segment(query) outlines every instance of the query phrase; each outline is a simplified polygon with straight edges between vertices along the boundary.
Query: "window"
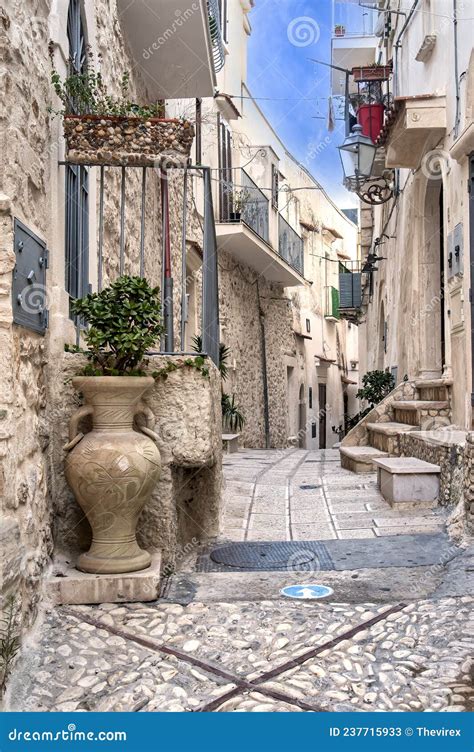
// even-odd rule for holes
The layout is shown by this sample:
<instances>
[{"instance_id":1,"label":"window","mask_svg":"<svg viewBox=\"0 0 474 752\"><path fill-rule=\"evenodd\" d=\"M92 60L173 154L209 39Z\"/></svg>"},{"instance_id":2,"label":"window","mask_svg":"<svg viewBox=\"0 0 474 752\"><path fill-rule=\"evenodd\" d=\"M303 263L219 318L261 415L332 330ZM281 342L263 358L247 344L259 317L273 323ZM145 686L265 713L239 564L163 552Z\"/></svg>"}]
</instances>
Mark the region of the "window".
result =
<instances>
[{"instance_id":1,"label":"window","mask_svg":"<svg viewBox=\"0 0 474 752\"><path fill-rule=\"evenodd\" d=\"M308 401L310 410L313 406L313 391L312 387L309 387Z\"/></svg>"},{"instance_id":2,"label":"window","mask_svg":"<svg viewBox=\"0 0 474 752\"><path fill-rule=\"evenodd\" d=\"M88 261L89 239L88 227L89 221L89 184L88 167L68 164L65 169L65 266L66 270L65 279L66 290L72 298L83 297L88 291ZM83 72L86 67L86 39L80 0L70 0L68 12L67 27L67 33L69 44L69 58L70 72Z\"/></svg>"},{"instance_id":3,"label":"window","mask_svg":"<svg viewBox=\"0 0 474 752\"><path fill-rule=\"evenodd\" d=\"M229 220L232 209L232 193L233 189L232 168L232 142L231 131L218 114L218 140L219 160L220 192L220 217L221 221L225 221Z\"/></svg>"},{"instance_id":4,"label":"window","mask_svg":"<svg viewBox=\"0 0 474 752\"><path fill-rule=\"evenodd\" d=\"M307 318L306 321L306 332L309 333L311 332L311 323L310 319Z\"/></svg>"},{"instance_id":5,"label":"window","mask_svg":"<svg viewBox=\"0 0 474 752\"><path fill-rule=\"evenodd\" d=\"M228 23L227 0L219 0L219 11L221 22L221 31L224 42L228 43L228 29L227 31Z\"/></svg>"},{"instance_id":6,"label":"window","mask_svg":"<svg viewBox=\"0 0 474 752\"><path fill-rule=\"evenodd\" d=\"M272 206L277 212L279 207L279 173L277 167L272 163Z\"/></svg>"}]
</instances>

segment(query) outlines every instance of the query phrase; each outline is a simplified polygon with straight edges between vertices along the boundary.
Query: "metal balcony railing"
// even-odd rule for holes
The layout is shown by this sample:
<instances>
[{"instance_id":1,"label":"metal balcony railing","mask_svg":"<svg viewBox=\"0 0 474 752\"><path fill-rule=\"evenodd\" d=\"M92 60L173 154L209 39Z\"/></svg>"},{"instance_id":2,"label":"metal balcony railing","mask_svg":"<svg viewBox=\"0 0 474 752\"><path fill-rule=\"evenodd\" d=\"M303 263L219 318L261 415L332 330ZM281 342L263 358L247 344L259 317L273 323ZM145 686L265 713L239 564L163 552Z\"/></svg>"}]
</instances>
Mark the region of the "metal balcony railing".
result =
<instances>
[{"instance_id":1,"label":"metal balcony railing","mask_svg":"<svg viewBox=\"0 0 474 752\"><path fill-rule=\"evenodd\" d=\"M165 354L185 353L188 336L188 288L198 281L201 288L201 320L197 330L202 339L202 349L217 365L219 361L219 323L217 249L210 168L201 166L193 168L173 168L174 178L182 180L180 216L182 229L181 240L181 259L171 255L169 194L168 187L169 174L164 171L160 173L153 167L104 165L97 169L98 207L87 205L85 227L89 227L89 212L94 212L97 237L88 239L97 247L97 290L101 290L105 283L120 275L129 274L156 279L157 272L161 271L161 292L164 324L166 328L158 352ZM188 275L186 262L187 258L186 231L188 221L189 203L187 198L192 188L190 170L196 180L202 180L204 204L203 241L203 261L201 269ZM83 295L89 287L89 258L84 256L86 251L79 232L69 238L75 261L80 269L85 268L85 279L76 295ZM155 215L149 208L155 200L161 203L162 229L157 225ZM76 341L79 346L83 323L75 317ZM150 252L150 247L161 249L161 256ZM59 162L69 170L69 163Z\"/></svg>"},{"instance_id":2,"label":"metal balcony railing","mask_svg":"<svg viewBox=\"0 0 474 752\"><path fill-rule=\"evenodd\" d=\"M232 170L232 180L220 180L220 222L243 222L255 232L260 238L269 244L269 200L247 173L242 168Z\"/></svg>"},{"instance_id":3,"label":"metal balcony railing","mask_svg":"<svg viewBox=\"0 0 474 752\"><path fill-rule=\"evenodd\" d=\"M209 28L212 45L212 53L214 69L216 74L223 68L225 61L225 53L222 35L222 30L220 14L218 0L207 0L208 15L209 21Z\"/></svg>"},{"instance_id":4,"label":"metal balcony railing","mask_svg":"<svg viewBox=\"0 0 474 752\"><path fill-rule=\"evenodd\" d=\"M302 275L304 274L304 246L302 238L296 232L288 223L280 213L279 215L279 255L297 271Z\"/></svg>"}]
</instances>

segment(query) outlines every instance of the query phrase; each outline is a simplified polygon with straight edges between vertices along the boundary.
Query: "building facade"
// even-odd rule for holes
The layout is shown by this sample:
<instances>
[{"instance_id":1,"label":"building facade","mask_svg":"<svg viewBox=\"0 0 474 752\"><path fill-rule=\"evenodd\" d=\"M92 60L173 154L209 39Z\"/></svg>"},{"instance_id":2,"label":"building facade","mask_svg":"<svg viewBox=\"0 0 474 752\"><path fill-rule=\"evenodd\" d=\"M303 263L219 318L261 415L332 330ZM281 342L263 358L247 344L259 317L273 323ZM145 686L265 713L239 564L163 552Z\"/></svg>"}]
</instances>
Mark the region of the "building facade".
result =
<instances>
[{"instance_id":1,"label":"building facade","mask_svg":"<svg viewBox=\"0 0 474 752\"><path fill-rule=\"evenodd\" d=\"M361 370L390 369L399 384L403 379L445 382L450 388L450 422L465 430L471 427L473 382L472 347L471 275L474 243L473 186L474 127L473 116L474 56L472 46L474 26L470 4L438 0L417 0L401 15L396 2L381 2L375 11L367 11L372 20L364 34L357 23L349 20L342 36L333 39L333 63L352 71L358 66L389 66L381 99L372 95L369 106L382 107L384 114L373 135L378 148L373 176L386 177L387 202L373 206L362 203L362 254L376 253L379 257L361 320ZM341 84L335 73L333 87ZM341 4L335 3L336 11L343 12ZM364 94L364 87L359 87L359 98ZM351 76L350 87L357 87Z\"/></svg>"},{"instance_id":2,"label":"building facade","mask_svg":"<svg viewBox=\"0 0 474 752\"><path fill-rule=\"evenodd\" d=\"M223 4L222 31L226 52L226 64L217 76L217 95L199 102L198 162L211 166L219 263L219 303L220 339L230 350L230 369L222 388L233 396L245 419L241 440L246 447L283 447L293 444L308 448L329 447L338 441L348 416L357 412L358 358L357 325L345 319L339 300L339 272L358 262L358 228L338 209L315 179L291 156L253 98L247 84L247 43L252 31L248 13L254 3L232 0ZM175 102L176 112L195 105Z\"/></svg>"},{"instance_id":3,"label":"building facade","mask_svg":"<svg viewBox=\"0 0 474 752\"><path fill-rule=\"evenodd\" d=\"M216 364L219 340L229 348L228 378L221 388L234 397L245 419L240 443L250 447L330 446L337 441L346 416L356 409L357 371L357 326L341 317L338 290L339 271L358 257L358 230L287 150L246 90L246 46L251 29L248 17L252 2L198 0L182 11L176 3L132 4L118 0L59 0L43 4L5 2L0 15L0 41L5 62L2 131L0 219L0 349L2 360L0 400L0 469L3 596L15 592L25 628L33 622L41 599L41 583L56 551L71 561L90 539L90 530L65 481L63 452L69 416L81 401L71 386L71 376L81 367L80 356L64 350L82 344L83 324L71 314L71 301L107 285L121 274L141 275L162 289L166 334L151 362L157 367L174 359L179 366L194 351L196 335ZM138 532L143 545L162 552L164 561L172 563L176 550L196 534L216 535L219 517L221 410L218 371L211 365L207 382L196 370L179 368L150 397L161 439L163 472L149 508L142 516ZM111 96L120 96L122 73L128 72L130 98L139 103L163 102L162 125L169 147L152 167L69 161L60 118L53 113L61 107L51 84L51 57L60 76L86 70L87 59L99 66ZM108 137L112 145L121 135L114 130ZM192 128L196 135L188 157Z\"/></svg>"}]
</instances>

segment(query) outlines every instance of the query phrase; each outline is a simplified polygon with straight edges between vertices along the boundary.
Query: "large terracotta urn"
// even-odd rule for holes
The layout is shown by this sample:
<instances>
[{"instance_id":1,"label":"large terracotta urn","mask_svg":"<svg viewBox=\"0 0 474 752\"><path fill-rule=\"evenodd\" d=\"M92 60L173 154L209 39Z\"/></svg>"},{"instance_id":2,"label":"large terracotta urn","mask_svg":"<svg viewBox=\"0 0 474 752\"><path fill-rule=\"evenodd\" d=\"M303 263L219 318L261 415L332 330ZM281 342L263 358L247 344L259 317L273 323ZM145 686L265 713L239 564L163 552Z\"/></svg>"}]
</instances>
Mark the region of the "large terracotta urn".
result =
<instances>
[{"instance_id":1,"label":"large terracotta urn","mask_svg":"<svg viewBox=\"0 0 474 752\"><path fill-rule=\"evenodd\" d=\"M136 538L136 527L140 512L147 502L160 475L161 465L159 450L155 442L158 437L151 428L153 416L149 408L141 401L142 396L155 384L152 377L125 377L76 377L72 379L73 386L84 395L85 403L71 418L65 465L66 479L92 528L92 543L89 551L80 555L77 564L79 570L96 574L124 573L144 569L150 565L151 555L139 547ZM79 422L88 415L92 416L93 429L85 435L79 432ZM144 414L148 425L134 431L134 418L139 412Z\"/></svg>"}]
</instances>

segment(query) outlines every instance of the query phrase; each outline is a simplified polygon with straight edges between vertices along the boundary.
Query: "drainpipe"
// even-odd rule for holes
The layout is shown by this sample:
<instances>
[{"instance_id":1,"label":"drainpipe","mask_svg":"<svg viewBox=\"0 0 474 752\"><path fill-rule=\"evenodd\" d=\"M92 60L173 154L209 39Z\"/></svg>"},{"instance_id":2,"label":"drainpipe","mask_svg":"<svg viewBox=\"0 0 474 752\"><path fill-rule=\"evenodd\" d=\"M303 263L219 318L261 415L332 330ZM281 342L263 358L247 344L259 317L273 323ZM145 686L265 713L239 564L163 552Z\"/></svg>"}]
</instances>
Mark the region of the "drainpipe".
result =
<instances>
[{"instance_id":1,"label":"drainpipe","mask_svg":"<svg viewBox=\"0 0 474 752\"><path fill-rule=\"evenodd\" d=\"M173 283L171 265L169 204L168 173L163 169L161 173L162 220L162 243L163 283L162 288L163 316L165 329L164 338L164 351L171 353L174 351L173 323Z\"/></svg>"},{"instance_id":2,"label":"drainpipe","mask_svg":"<svg viewBox=\"0 0 474 752\"><path fill-rule=\"evenodd\" d=\"M456 98L456 111L454 129L454 138L456 139L459 133L460 117L460 88L459 71L458 48L458 29L457 6L457 0L453 0L453 11L454 25L453 29L454 35L454 66L455 76Z\"/></svg>"},{"instance_id":3,"label":"drainpipe","mask_svg":"<svg viewBox=\"0 0 474 752\"><path fill-rule=\"evenodd\" d=\"M258 278L256 281L256 287L259 313L260 333L262 356L262 368L263 388L264 410L265 443L266 450L270 448L270 433L269 410L269 398L268 383L267 362L266 353L265 330L265 316L260 301Z\"/></svg>"},{"instance_id":4,"label":"drainpipe","mask_svg":"<svg viewBox=\"0 0 474 752\"><path fill-rule=\"evenodd\" d=\"M399 95L398 74L398 51L401 47L401 39L405 32L416 10L420 0L415 0L407 16L400 32L397 38L394 49L395 49L395 65L394 88L394 96Z\"/></svg>"}]
</instances>

